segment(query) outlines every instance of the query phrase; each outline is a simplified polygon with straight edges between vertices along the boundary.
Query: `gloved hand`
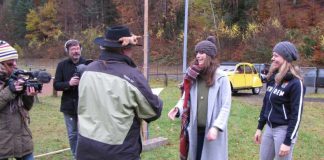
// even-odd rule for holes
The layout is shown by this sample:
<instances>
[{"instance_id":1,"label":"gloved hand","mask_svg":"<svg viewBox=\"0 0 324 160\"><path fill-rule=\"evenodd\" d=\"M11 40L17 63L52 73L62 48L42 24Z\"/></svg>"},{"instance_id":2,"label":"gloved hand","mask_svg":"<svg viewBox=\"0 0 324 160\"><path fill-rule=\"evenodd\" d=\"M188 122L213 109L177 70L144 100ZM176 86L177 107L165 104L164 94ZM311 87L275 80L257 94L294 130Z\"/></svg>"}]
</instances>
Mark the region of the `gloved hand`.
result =
<instances>
[{"instance_id":1,"label":"gloved hand","mask_svg":"<svg viewBox=\"0 0 324 160\"><path fill-rule=\"evenodd\" d=\"M10 79L8 83L9 88L11 92L18 94L24 93L23 92L23 85L21 85L25 82L21 80L16 81L18 80L16 80Z\"/></svg>"}]
</instances>

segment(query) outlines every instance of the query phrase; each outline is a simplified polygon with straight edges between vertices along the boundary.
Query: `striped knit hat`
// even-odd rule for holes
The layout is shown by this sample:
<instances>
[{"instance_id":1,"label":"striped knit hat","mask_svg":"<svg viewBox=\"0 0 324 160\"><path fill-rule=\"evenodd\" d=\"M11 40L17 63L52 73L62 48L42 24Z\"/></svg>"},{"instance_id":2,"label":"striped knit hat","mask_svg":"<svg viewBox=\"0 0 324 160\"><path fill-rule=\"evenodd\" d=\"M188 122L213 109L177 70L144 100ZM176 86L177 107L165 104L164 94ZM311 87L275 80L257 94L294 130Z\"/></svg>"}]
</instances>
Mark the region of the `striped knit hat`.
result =
<instances>
[{"instance_id":1,"label":"striped knit hat","mask_svg":"<svg viewBox=\"0 0 324 160\"><path fill-rule=\"evenodd\" d=\"M0 40L0 62L1 62L13 59L18 59L18 55L16 50L6 42L2 40Z\"/></svg>"}]
</instances>

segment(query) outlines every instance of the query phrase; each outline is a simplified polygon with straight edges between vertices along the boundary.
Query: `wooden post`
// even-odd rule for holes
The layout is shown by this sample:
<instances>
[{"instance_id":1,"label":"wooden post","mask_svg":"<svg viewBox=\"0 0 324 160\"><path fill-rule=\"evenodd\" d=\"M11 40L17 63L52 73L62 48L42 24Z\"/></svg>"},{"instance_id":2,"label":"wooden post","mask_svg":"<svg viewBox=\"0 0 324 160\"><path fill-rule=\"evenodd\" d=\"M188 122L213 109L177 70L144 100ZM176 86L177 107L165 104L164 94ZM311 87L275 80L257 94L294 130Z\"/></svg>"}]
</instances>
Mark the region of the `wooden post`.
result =
<instances>
[{"instance_id":1,"label":"wooden post","mask_svg":"<svg viewBox=\"0 0 324 160\"><path fill-rule=\"evenodd\" d=\"M144 56L143 73L146 79L148 79L148 46L148 0L145 0L144 3L144 36L143 34L144 40ZM145 141L147 140L149 135L148 134L148 126L146 122L142 120L141 130L142 136L142 140Z\"/></svg>"},{"instance_id":2,"label":"wooden post","mask_svg":"<svg viewBox=\"0 0 324 160\"><path fill-rule=\"evenodd\" d=\"M163 145L167 144L167 139L162 137L152 138L154 139L149 139L148 124L143 120L142 119L141 130L141 134L143 142L143 149L145 150L149 150L157 147ZM144 9L144 50L144 60L143 69L144 75L148 81L149 78L148 71L148 0L145 0Z\"/></svg>"},{"instance_id":3,"label":"wooden post","mask_svg":"<svg viewBox=\"0 0 324 160\"><path fill-rule=\"evenodd\" d=\"M164 84L166 88L168 85L168 77L166 73L164 73Z\"/></svg>"},{"instance_id":4,"label":"wooden post","mask_svg":"<svg viewBox=\"0 0 324 160\"><path fill-rule=\"evenodd\" d=\"M57 91L54 89L54 88L53 86L53 91L52 95L53 97L57 97L58 95ZM56 78L52 78L53 84L55 80L55 79Z\"/></svg>"},{"instance_id":5,"label":"wooden post","mask_svg":"<svg viewBox=\"0 0 324 160\"><path fill-rule=\"evenodd\" d=\"M38 96L39 95L35 95L34 98L35 103L40 103Z\"/></svg>"}]
</instances>

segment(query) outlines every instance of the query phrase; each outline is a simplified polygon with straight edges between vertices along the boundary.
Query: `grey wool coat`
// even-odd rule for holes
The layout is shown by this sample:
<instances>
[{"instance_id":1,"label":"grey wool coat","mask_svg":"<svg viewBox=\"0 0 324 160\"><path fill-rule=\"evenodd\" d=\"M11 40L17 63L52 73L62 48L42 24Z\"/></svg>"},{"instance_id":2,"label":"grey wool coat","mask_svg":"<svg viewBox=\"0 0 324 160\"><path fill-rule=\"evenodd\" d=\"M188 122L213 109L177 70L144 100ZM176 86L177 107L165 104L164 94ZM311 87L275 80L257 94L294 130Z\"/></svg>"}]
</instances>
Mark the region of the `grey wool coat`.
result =
<instances>
[{"instance_id":1,"label":"grey wool coat","mask_svg":"<svg viewBox=\"0 0 324 160\"><path fill-rule=\"evenodd\" d=\"M215 76L215 84L209 88L208 99L208 108L205 133L206 135L204 141L202 153L201 160L224 160L228 159L228 141L227 124L230 112L231 104L231 89L230 82L228 78L224 72L219 69L217 69ZM188 128L189 138L189 153L188 160L195 160L196 156L197 144L197 85L198 84L194 83L191 88L190 93L190 120ZM217 139L213 141L208 141L207 136L208 132L211 127L216 127L222 130L218 132ZM182 111L183 98L177 103L176 107L178 107L181 115L183 110Z\"/></svg>"}]
</instances>

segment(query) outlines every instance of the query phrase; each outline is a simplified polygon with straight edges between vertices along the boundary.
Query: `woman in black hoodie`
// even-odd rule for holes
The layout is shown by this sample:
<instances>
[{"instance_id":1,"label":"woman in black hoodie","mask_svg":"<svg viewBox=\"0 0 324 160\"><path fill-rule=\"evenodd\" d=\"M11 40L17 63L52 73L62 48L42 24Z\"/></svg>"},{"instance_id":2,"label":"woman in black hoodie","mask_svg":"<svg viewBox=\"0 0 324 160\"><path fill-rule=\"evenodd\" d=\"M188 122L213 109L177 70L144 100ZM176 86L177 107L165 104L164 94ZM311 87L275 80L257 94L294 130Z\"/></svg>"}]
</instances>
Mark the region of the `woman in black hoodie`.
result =
<instances>
[{"instance_id":1,"label":"woman in black hoodie","mask_svg":"<svg viewBox=\"0 0 324 160\"><path fill-rule=\"evenodd\" d=\"M255 143L260 144L260 160L287 159L292 159L292 151L297 138L298 130L301 120L303 105L303 100L305 92L305 88L303 84L302 77L297 67L292 64L292 62L298 60L298 52L294 44L287 41L278 43L273 49L272 62L267 78L267 87L265 95L257 129L254 138ZM266 127L262 136L262 130L265 125Z\"/></svg>"}]
</instances>

